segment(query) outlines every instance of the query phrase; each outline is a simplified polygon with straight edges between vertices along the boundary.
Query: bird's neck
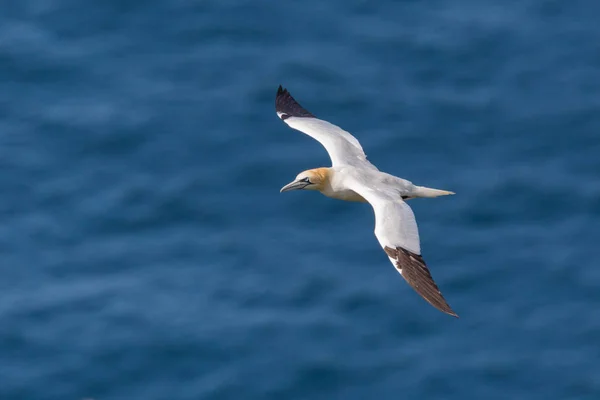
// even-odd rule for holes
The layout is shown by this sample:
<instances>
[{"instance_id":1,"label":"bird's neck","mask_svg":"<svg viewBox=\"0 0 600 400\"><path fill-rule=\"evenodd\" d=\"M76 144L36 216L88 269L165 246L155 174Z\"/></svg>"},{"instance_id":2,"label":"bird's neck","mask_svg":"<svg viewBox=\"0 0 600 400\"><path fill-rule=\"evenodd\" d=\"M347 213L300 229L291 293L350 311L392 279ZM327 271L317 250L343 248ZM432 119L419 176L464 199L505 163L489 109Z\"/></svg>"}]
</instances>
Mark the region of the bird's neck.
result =
<instances>
[{"instance_id":1,"label":"bird's neck","mask_svg":"<svg viewBox=\"0 0 600 400\"><path fill-rule=\"evenodd\" d=\"M366 202L365 199L353 191L345 187L340 181L335 179L335 170L332 168L319 168L321 180L321 183L317 189L324 195L328 197L344 201L359 202Z\"/></svg>"}]
</instances>

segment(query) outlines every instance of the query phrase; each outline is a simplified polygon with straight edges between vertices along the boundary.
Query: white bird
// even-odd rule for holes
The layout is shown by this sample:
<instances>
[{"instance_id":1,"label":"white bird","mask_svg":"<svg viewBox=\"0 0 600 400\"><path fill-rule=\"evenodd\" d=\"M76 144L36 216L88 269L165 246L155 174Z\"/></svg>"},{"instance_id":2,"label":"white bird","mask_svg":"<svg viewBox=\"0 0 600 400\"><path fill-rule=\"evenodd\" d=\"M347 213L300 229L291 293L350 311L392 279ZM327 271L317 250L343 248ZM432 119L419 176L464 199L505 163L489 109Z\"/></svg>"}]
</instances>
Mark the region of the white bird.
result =
<instances>
[{"instance_id":1,"label":"white bird","mask_svg":"<svg viewBox=\"0 0 600 400\"><path fill-rule=\"evenodd\" d=\"M375 235L381 246L396 269L416 292L437 309L452 316L459 317L447 303L431 275L421 255L420 243L417 225L413 211L405 200L419 197L428 198L455 194L448 191L434 189L415 185L411 182L380 171L368 161L359 141L348 132L324 120L319 119L302 107L290 94L287 90L279 86L276 97L276 112L280 119L292 128L300 131L320 142L326 149L332 161L332 167L311 169L298 174L295 180L282 188L281 192L296 190L316 190L329 197L346 201L369 202L375 213Z\"/></svg>"}]
</instances>

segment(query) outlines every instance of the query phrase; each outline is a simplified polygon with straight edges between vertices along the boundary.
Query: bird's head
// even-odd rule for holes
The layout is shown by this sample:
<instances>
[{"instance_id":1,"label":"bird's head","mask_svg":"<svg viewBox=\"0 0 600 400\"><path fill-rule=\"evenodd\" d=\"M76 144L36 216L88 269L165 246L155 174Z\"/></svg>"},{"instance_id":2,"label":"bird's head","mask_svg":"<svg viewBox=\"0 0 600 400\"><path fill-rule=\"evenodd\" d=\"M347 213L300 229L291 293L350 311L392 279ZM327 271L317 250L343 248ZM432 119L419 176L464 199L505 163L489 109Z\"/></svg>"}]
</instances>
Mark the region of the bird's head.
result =
<instances>
[{"instance_id":1,"label":"bird's head","mask_svg":"<svg viewBox=\"0 0 600 400\"><path fill-rule=\"evenodd\" d=\"M304 171L297 175L296 179L288 184L281 188L280 192L284 192L294 190L315 190L322 191L329 178L329 168L318 168Z\"/></svg>"}]
</instances>

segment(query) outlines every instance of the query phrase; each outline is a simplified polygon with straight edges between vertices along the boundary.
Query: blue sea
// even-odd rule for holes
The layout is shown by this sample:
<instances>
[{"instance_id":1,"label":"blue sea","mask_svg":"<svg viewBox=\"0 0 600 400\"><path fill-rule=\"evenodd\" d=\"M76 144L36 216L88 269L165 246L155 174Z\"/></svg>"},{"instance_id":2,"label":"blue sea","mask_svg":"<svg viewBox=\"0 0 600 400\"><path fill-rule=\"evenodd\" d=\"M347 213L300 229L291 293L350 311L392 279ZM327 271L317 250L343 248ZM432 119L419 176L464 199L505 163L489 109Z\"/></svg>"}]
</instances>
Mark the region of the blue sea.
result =
<instances>
[{"instance_id":1,"label":"blue sea","mask_svg":"<svg viewBox=\"0 0 600 400\"><path fill-rule=\"evenodd\" d=\"M391 399L600 399L600 25L598 0L319 1L168 0L27 0L2 3L0 26L0 400ZM456 196L409 200L419 223L422 252L440 289L460 318L448 317L421 299L393 268L374 236L374 213L368 204L341 202L313 192L278 192L302 170L331 165L321 144L285 125L274 112L275 92L281 83L310 112L355 134L376 167L420 185L454 191Z\"/></svg>"}]
</instances>

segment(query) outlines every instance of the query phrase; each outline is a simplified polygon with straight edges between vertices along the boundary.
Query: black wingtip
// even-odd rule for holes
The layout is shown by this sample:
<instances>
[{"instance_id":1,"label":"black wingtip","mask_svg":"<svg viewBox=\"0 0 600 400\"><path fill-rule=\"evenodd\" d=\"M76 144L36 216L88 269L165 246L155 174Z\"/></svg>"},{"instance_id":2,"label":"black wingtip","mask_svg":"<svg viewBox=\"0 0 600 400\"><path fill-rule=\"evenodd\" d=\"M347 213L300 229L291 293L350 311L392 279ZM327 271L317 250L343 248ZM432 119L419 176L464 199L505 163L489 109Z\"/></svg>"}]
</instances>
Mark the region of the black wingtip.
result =
<instances>
[{"instance_id":1,"label":"black wingtip","mask_svg":"<svg viewBox=\"0 0 600 400\"><path fill-rule=\"evenodd\" d=\"M396 267L400 272L402 276L417 293L434 307L440 311L456 318L459 318L458 314L452 309L445 299L434 280L422 256L411 252L400 247L393 249L386 246L384 250L390 258L396 260Z\"/></svg>"},{"instance_id":2,"label":"black wingtip","mask_svg":"<svg viewBox=\"0 0 600 400\"><path fill-rule=\"evenodd\" d=\"M314 118L315 116L307 110L302 107L291 95L288 90L283 88L280 84L276 96L275 105L277 113L281 113L280 118L284 120L290 117L310 117Z\"/></svg>"}]
</instances>

